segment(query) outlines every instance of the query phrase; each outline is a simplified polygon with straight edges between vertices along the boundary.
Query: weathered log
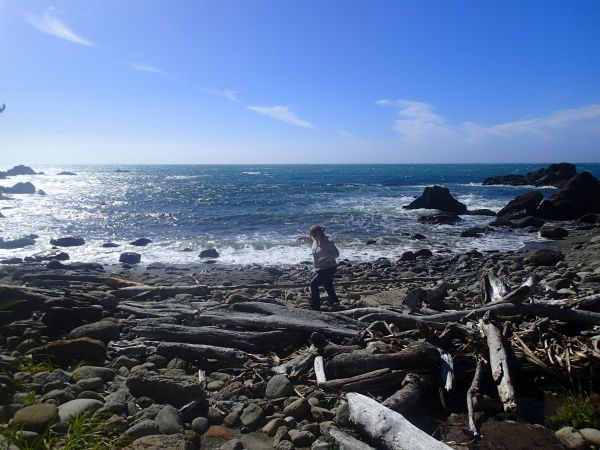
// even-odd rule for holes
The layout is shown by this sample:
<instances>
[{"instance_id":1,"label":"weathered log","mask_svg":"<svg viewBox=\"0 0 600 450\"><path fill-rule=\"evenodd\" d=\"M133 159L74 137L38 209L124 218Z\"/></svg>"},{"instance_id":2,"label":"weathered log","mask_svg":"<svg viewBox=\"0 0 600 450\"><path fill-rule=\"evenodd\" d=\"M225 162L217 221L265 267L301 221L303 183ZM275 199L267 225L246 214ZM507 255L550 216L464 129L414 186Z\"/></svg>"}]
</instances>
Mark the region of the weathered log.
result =
<instances>
[{"instance_id":1,"label":"weathered log","mask_svg":"<svg viewBox=\"0 0 600 450\"><path fill-rule=\"evenodd\" d=\"M61 293L52 291L25 287L6 285L0 285L0 310L9 309L15 311L32 311L39 308L48 300L52 298L57 298Z\"/></svg>"},{"instance_id":2,"label":"weathered log","mask_svg":"<svg viewBox=\"0 0 600 450\"><path fill-rule=\"evenodd\" d=\"M402 388L382 402L382 405L396 412L405 413L415 406L422 397L424 395L430 392L433 386L433 380L429 374L408 373L404 378L402 384Z\"/></svg>"},{"instance_id":3,"label":"weathered log","mask_svg":"<svg viewBox=\"0 0 600 450\"><path fill-rule=\"evenodd\" d=\"M151 291L153 296L157 295L165 298L172 297L178 294L189 294L195 296L205 296L211 291L206 285L163 286L135 285L122 288L112 292L113 295L119 298L133 298L140 295L143 295Z\"/></svg>"},{"instance_id":4,"label":"weathered log","mask_svg":"<svg viewBox=\"0 0 600 450\"><path fill-rule=\"evenodd\" d=\"M506 352L502 341L502 337L498 328L493 324L480 321L480 325L486 337L489 349L490 363L493 378L496 384L499 396L503 404L505 413L515 413L517 408L515 393L511 381Z\"/></svg>"},{"instance_id":5,"label":"weathered log","mask_svg":"<svg viewBox=\"0 0 600 450\"><path fill-rule=\"evenodd\" d=\"M177 357L189 361L200 361L208 359L218 360L228 364L234 363L239 365L243 364L249 360L266 360L266 358L261 358L255 355L240 350L224 347L205 345L184 343L172 342L161 342L157 348L157 353L169 359Z\"/></svg>"},{"instance_id":6,"label":"weathered log","mask_svg":"<svg viewBox=\"0 0 600 450\"><path fill-rule=\"evenodd\" d=\"M197 310L184 304L163 302L146 302L142 303L134 302L120 302L116 308L118 310L126 312L140 318L156 318L173 317L177 319L190 318L194 317L197 312Z\"/></svg>"},{"instance_id":7,"label":"weathered log","mask_svg":"<svg viewBox=\"0 0 600 450\"><path fill-rule=\"evenodd\" d=\"M301 331L307 333L318 332L327 336L349 338L356 337L365 325L355 320L344 317L337 317L325 313L260 302L237 303L226 307L214 309L209 313L201 313L196 317L195 322L200 325L207 324L218 324L238 327L246 329L262 330L267 329L284 329Z\"/></svg>"},{"instance_id":8,"label":"weathered log","mask_svg":"<svg viewBox=\"0 0 600 450\"><path fill-rule=\"evenodd\" d=\"M354 437L342 431L333 425L328 431L327 434L333 438L337 444L340 450L375 450L374 448L360 441Z\"/></svg>"},{"instance_id":9,"label":"weathered log","mask_svg":"<svg viewBox=\"0 0 600 450\"><path fill-rule=\"evenodd\" d=\"M350 421L371 438L379 443L382 449L391 450L450 450L449 446L437 440L413 425L400 414L363 395L356 393L348 393L347 397L350 411Z\"/></svg>"},{"instance_id":10,"label":"weathered log","mask_svg":"<svg viewBox=\"0 0 600 450\"><path fill-rule=\"evenodd\" d=\"M402 371L393 371L389 368L385 368L351 377L328 380L320 384L319 388L326 390L340 390L348 392L370 390L383 388L388 391L401 384L402 380Z\"/></svg>"},{"instance_id":11,"label":"weathered log","mask_svg":"<svg viewBox=\"0 0 600 450\"><path fill-rule=\"evenodd\" d=\"M249 352L264 354L274 348L288 345L301 340L302 336L289 331L273 331L260 333L228 330L214 327L192 327L177 325L166 325L160 326L138 326L133 328L132 332L140 336L158 340L173 342L181 342L197 344L212 345L238 349Z\"/></svg>"},{"instance_id":12,"label":"weathered log","mask_svg":"<svg viewBox=\"0 0 600 450\"><path fill-rule=\"evenodd\" d=\"M401 351L396 353L380 354L374 354L358 351L351 353L345 353L339 354L330 359L327 364L327 372L334 377L348 377L383 368L398 369L423 369L427 370L435 368L439 366L440 356L437 349L433 346L424 341L419 341L410 345Z\"/></svg>"},{"instance_id":13,"label":"weathered log","mask_svg":"<svg viewBox=\"0 0 600 450\"><path fill-rule=\"evenodd\" d=\"M474 418L474 414L473 401L474 396L478 394L481 375L482 370L485 365L485 360L482 358L478 358L475 373L470 387L467 392L467 406L468 410L469 430L473 438L479 437L479 432L476 425Z\"/></svg>"}]
</instances>

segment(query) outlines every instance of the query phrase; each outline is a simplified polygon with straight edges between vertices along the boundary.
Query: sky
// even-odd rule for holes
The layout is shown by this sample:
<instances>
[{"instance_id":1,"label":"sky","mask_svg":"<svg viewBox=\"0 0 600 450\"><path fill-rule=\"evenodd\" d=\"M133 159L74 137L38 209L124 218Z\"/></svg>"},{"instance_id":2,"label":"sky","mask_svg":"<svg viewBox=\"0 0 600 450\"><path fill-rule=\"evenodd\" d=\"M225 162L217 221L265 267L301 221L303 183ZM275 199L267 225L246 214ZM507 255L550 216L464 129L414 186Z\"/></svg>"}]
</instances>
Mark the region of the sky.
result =
<instances>
[{"instance_id":1,"label":"sky","mask_svg":"<svg viewBox=\"0 0 600 450\"><path fill-rule=\"evenodd\" d=\"M0 165L22 164L139 163L203 164L224 163L401 163L600 162L600 2L595 0L483 0L325 0L125 0L0 0L0 103L7 106L0 116Z\"/></svg>"}]
</instances>

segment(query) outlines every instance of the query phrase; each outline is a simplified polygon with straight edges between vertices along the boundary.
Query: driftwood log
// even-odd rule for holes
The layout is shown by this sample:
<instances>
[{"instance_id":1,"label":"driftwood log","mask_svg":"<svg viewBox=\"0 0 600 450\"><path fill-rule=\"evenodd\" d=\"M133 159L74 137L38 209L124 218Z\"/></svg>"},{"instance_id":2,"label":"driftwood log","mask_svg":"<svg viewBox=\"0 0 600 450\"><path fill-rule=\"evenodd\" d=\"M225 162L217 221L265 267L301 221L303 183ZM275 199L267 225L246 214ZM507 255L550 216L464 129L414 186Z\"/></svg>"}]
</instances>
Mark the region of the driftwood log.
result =
<instances>
[{"instance_id":1,"label":"driftwood log","mask_svg":"<svg viewBox=\"0 0 600 450\"><path fill-rule=\"evenodd\" d=\"M437 440L413 425L400 414L365 396L357 393L348 393L347 397L350 413L350 421L369 437L380 444L382 449L391 450L451 450L449 446Z\"/></svg>"},{"instance_id":2,"label":"driftwood log","mask_svg":"<svg viewBox=\"0 0 600 450\"><path fill-rule=\"evenodd\" d=\"M332 437L338 445L340 450L375 450L374 448L360 441L354 437L342 431L338 427L332 426L328 431L328 435Z\"/></svg>"},{"instance_id":3,"label":"driftwood log","mask_svg":"<svg viewBox=\"0 0 600 450\"><path fill-rule=\"evenodd\" d=\"M409 373L405 377L402 383L402 388L384 401L382 405L396 412L405 413L411 410L425 394L430 393L434 385L431 375L427 374Z\"/></svg>"},{"instance_id":4,"label":"driftwood log","mask_svg":"<svg viewBox=\"0 0 600 450\"><path fill-rule=\"evenodd\" d=\"M209 359L221 361L228 364L234 363L239 365L243 364L249 360L267 360L250 353L231 348L206 345L172 342L161 342L157 347L157 353L169 359L177 357L189 361L200 361Z\"/></svg>"},{"instance_id":5,"label":"driftwood log","mask_svg":"<svg viewBox=\"0 0 600 450\"><path fill-rule=\"evenodd\" d=\"M438 350L433 346L424 341L419 341L410 345L398 353L374 354L359 351L339 354L330 359L326 365L327 373L336 378L349 377L384 368L395 369L402 369L406 370L417 369L429 370L438 367L440 363L440 356Z\"/></svg>"},{"instance_id":6,"label":"driftwood log","mask_svg":"<svg viewBox=\"0 0 600 450\"><path fill-rule=\"evenodd\" d=\"M479 436L479 432L476 425L474 417L474 398L479 392L479 386L481 379L481 374L486 362L483 358L478 358L475 373L471 385L467 392L467 405L469 425L469 430L473 438L477 438Z\"/></svg>"},{"instance_id":7,"label":"driftwood log","mask_svg":"<svg viewBox=\"0 0 600 450\"><path fill-rule=\"evenodd\" d=\"M482 320L480 325L485 335L489 349L490 365L492 371L492 375L497 387L498 393L506 413L515 413L517 408L516 398L511 380L506 353L502 340L502 336L499 329L493 323L487 323Z\"/></svg>"},{"instance_id":8,"label":"driftwood log","mask_svg":"<svg viewBox=\"0 0 600 450\"><path fill-rule=\"evenodd\" d=\"M341 390L346 392L363 391L375 392L384 391L389 391L401 385L403 375L403 371L393 371L389 368L385 368L347 378L332 379L321 383L320 388L327 390Z\"/></svg>"}]
</instances>

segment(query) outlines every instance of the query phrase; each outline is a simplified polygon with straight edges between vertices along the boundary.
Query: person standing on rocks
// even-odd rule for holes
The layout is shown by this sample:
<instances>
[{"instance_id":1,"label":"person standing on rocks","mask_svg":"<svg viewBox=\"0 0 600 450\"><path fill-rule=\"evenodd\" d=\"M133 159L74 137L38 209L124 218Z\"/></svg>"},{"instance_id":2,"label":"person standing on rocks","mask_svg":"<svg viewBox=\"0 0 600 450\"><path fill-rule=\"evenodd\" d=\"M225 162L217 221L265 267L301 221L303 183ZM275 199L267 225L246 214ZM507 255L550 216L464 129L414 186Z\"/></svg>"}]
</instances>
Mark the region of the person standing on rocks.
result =
<instances>
[{"instance_id":1,"label":"person standing on rocks","mask_svg":"<svg viewBox=\"0 0 600 450\"><path fill-rule=\"evenodd\" d=\"M329 302L333 305L339 305L339 301L337 297L333 283L333 279L337 266L336 258L339 257L339 251L333 242L325 234L325 228L321 225L315 225L309 229L309 236L301 236L297 238L298 241L312 243L312 251L315 273L310 283L310 289L311 293L310 306L313 310L320 310L320 301L319 286L323 286L329 297Z\"/></svg>"}]
</instances>

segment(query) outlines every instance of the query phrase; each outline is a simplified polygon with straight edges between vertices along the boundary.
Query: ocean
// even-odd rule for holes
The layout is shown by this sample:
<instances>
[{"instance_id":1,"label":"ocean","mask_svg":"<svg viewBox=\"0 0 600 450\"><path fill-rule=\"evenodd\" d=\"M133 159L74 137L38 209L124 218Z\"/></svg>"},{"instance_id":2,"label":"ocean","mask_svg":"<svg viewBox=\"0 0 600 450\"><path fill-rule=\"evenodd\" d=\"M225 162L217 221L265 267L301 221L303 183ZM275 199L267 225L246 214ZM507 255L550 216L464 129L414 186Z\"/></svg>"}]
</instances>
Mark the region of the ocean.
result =
<instances>
[{"instance_id":1,"label":"ocean","mask_svg":"<svg viewBox=\"0 0 600 450\"><path fill-rule=\"evenodd\" d=\"M452 195L471 209L487 208L497 211L517 195L535 189L530 186L482 186L481 181L489 175L523 174L549 164L445 164L441 165L227 165L33 166L34 170L43 171L45 175L19 176L0 181L2 186L10 186L20 181L29 181L48 195L13 195L14 200L0 200L0 237L11 239L31 234L39 235L36 245L14 250L0 250L0 259L29 256L49 251L51 238L80 235L87 242L84 246L65 249L74 261L116 264L121 252L132 251L142 253L142 263L200 264L199 251L213 247L220 253L219 264L291 265L309 259L309 249L295 240L296 235L305 234L311 225L321 223L340 249L342 260L367 261L382 257L397 259L404 251L427 248L433 251L516 250L531 242L540 240L537 235L517 230L500 229L478 238L460 238L460 232L468 227L487 224L493 218L478 216L463 216L463 221L454 226L418 224L417 217L432 211L401 209L424 191L424 187L436 184L448 187ZM577 164L577 171L587 170L600 178L600 164ZM147 247L134 247L128 243L141 236L153 240ZM420 242L409 238L415 232L428 238ZM546 186L540 189L547 197L557 190ZM118 248L102 248L107 241L119 244ZM77 175L57 175L62 171L70 171Z\"/></svg>"}]
</instances>

